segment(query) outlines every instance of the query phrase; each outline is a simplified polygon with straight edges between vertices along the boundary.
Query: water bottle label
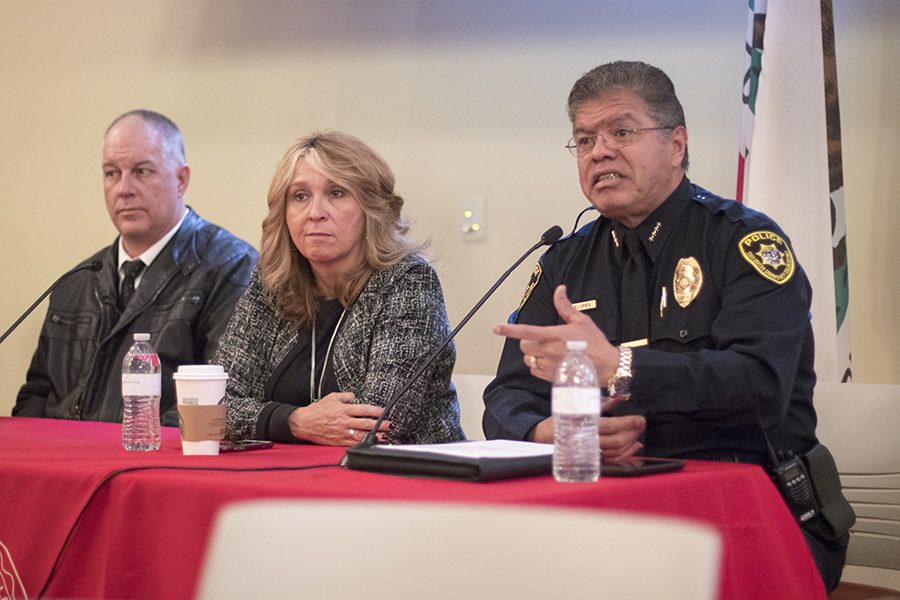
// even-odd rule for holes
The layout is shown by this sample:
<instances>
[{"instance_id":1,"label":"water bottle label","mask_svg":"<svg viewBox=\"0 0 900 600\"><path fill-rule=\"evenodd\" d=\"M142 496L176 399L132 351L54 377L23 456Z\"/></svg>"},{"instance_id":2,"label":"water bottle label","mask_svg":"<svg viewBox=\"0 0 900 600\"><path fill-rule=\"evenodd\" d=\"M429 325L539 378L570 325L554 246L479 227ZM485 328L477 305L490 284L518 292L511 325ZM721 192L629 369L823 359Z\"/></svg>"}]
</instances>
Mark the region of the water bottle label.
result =
<instances>
[{"instance_id":1,"label":"water bottle label","mask_svg":"<svg viewBox=\"0 0 900 600\"><path fill-rule=\"evenodd\" d=\"M566 387L554 387L552 391L552 412L555 414L585 414L600 415L600 390L596 388Z\"/></svg>"},{"instance_id":2,"label":"water bottle label","mask_svg":"<svg viewBox=\"0 0 900 600\"><path fill-rule=\"evenodd\" d=\"M123 396L157 396L161 394L161 378L160 374L130 374L122 373L122 392Z\"/></svg>"}]
</instances>

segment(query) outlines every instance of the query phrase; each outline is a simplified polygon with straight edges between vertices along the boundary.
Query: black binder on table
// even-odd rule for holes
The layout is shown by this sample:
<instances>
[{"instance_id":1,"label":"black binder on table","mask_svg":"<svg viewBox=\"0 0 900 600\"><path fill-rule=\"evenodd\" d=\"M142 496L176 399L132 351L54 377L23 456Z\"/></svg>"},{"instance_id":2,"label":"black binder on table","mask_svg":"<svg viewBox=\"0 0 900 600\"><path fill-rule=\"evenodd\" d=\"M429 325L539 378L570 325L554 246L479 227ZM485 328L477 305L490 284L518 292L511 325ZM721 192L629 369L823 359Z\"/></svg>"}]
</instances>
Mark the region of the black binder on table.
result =
<instances>
[{"instance_id":1,"label":"black binder on table","mask_svg":"<svg viewBox=\"0 0 900 600\"><path fill-rule=\"evenodd\" d=\"M347 467L351 469L401 475L434 477L472 481L482 481L550 474L552 470L552 445L504 440L493 440L485 442L462 442L419 446L387 445L356 446L348 449L346 455Z\"/></svg>"},{"instance_id":2,"label":"black binder on table","mask_svg":"<svg viewBox=\"0 0 900 600\"><path fill-rule=\"evenodd\" d=\"M417 446L394 446L376 445L350 447L346 454L347 467L356 470L402 475L444 478L471 481L486 481L510 478L549 475L552 471L552 445L506 440L492 440L483 442L463 442ZM639 457L633 457L622 461L602 462L601 467L601 476L622 477L639 476L678 470L685 466L682 460Z\"/></svg>"}]
</instances>

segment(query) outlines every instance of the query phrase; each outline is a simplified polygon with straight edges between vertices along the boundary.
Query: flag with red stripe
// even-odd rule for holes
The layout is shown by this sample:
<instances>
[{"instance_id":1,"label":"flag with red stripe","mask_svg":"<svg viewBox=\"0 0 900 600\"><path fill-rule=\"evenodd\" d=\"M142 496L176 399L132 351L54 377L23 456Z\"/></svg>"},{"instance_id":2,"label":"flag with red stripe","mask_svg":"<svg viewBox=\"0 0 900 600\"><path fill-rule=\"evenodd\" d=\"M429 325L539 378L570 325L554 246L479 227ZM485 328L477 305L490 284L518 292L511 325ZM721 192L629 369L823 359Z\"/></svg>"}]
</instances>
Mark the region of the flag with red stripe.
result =
<instances>
[{"instance_id":1,"label":"flag with red stripe","mask_svg":"<svg viewBox=\"0 0 900 600\"><path fill-rule=\"evenodd\" d=\"M849 291L837 76L835 60L832 0L750 0L746 46L747 62L742 89L743 107L738 166L737 198L742 202L773 217L789 235L796 256L805 269L813 287L812 321L816 340L816 370L820 381L850 381L851 375Z\"/></svg>"}]
</instances>

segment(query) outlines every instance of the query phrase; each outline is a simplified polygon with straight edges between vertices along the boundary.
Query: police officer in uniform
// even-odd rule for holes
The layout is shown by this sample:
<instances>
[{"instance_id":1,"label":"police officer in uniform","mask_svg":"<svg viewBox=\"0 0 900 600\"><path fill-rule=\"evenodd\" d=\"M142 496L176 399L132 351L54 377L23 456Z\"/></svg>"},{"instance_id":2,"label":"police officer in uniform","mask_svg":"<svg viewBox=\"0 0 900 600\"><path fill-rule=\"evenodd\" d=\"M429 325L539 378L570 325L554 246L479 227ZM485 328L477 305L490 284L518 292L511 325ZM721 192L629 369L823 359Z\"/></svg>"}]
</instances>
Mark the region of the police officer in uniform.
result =
<instances>
[{"instance_id":1,"label":"police officer in uniform","mask_svg":"<svg viewBox=\"0 0 900 600\"><path fill-rule=\"evenodd\" d=\"M763 430L776 450L801 454L817 444L812 396L815 383L813 335L810 320L811 287L785 233L767 216L710 193L687 180L688 138L683 111L670 80L661 70L641 62L613 62L587 72L575 83L567 102L574 133L568 147L577 160L581 189L601 216L548 250L535 268L520 305L507 324L496 326L494 332L507 337L496 378L485 391L484 431L487 437L552 442L551 382L565 351L565 340L585 339L601 382L607 382L612 399L601 422L601 447L606 459L642 453L650 456L747 462L771 467ZM833 541L803 528L828 591L837 586L845 558L847 534Z\"/></svg>"}]
</instances>

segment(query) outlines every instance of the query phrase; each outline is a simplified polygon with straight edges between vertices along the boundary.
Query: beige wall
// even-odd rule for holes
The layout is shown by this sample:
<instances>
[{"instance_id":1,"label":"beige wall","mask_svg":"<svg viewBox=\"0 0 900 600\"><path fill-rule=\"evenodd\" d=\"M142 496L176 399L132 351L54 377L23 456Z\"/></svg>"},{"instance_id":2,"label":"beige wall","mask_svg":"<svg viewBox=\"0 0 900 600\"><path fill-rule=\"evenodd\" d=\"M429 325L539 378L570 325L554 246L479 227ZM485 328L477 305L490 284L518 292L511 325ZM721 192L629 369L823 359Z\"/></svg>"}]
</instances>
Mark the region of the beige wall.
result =
<instances>
[{"instance_id":1,"label":"beige wall","mask_svg":"<svg viewBox=\"0 0 900 600\"><path fill-rule=\"evenodd\" d=\"M0 325L4 330L56 276L115 237L102 203L99 157L101 132L116 114L135 107L153 108L171 116L183 129L193 176L188 201L204 215L257 245L266 187L277 160L292 138L318 128L344 129L370 142L393 165L417 235L430 239L445 288L450 318L455 324L510 262L552 223L568 228L584 202L575 179L575 163L562 147L568 137L563 99L580 73L605 60L631 58L651 61L671 74L684 104L691 136L692 179L726 196L734 191L747 7L744 1L643 2L582 0L570 2L398 0L347 2L332 0L80 1L5 0L0 7L0 192L4 210L0 228ZM850 261L854 368L857 381L900 383L900 343L896 338L900 296L895 234L899 222L900 156L900 4L891 0L834 0L843 121ZM534 261L529 259L458 338L458 372L488 373L494 369L501 344L488 330L516 305ZM9 414L39 332L43 306L0 347L0 414ZM473 195L487 199L488 237L483 243L462 243L458 212Z\"/></svg>"}]
</instances>

